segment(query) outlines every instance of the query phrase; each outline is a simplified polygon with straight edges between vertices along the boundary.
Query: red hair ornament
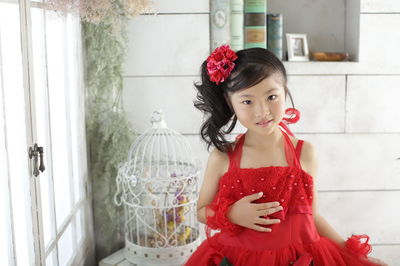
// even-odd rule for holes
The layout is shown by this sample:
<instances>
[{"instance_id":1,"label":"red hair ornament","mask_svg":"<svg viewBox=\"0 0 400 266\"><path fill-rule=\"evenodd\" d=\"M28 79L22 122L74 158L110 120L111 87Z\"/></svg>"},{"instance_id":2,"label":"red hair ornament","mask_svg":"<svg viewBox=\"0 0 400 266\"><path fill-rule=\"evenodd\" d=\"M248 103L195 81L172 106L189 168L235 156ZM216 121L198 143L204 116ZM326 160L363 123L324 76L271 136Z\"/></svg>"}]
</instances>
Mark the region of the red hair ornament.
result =
<instances>
[{"instance_id":1,"label":"red hair ornament","mask_svg":"<svg viewBox=\"0 0 400 266\"><path fill-rule=\"evenodd\" d=\"M218 85L222 82L225 81L230 74L236 64L232 63L238 58L235 52L231 49L229 45L224 45L215 49L207 59L207 72L210 78L210 80Z\"/></svg>"},{"instance_id":2,"label":"red hair ornament","mask_svg":"<svg viewBox=\"0 0 400 266\"><path fill-rule=\"evenodd\" d=\"M279 124L289 135L294 136L294 135L291 131L287 126L287 124L293 124L298 122L300 118L300 111L294 108L288 108L284 111L286 115L290 115L291 117L290 118L286 118L286 117L281 120L284 120L279 123ZM294 117L291 116L295 115Z\"/></svg>"}]
</instances>

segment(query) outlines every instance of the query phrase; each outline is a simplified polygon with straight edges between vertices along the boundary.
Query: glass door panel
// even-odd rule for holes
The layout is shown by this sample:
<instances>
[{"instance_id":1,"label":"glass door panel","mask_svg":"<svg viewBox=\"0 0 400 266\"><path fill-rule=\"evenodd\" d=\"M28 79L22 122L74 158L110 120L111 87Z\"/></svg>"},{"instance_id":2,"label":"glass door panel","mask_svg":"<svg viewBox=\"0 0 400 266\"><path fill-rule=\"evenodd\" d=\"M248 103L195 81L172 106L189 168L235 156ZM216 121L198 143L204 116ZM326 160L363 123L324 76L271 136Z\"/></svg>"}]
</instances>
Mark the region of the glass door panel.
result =
<instances>
[{"instance_id":1,"label":"glass door panel","mask_svg":"<svg viewBox=\"0 0 400 266\"><path fill-rule=\"evenodd\" d=\"M85 181L87 173L84 113L84 100L83 69L80 24L79 18L73 15L61 16L51 11L46 11L37 6L31 7L33 69L35 93L35 107L33 111L36 118L36 132L38 141L47 150L46 171L39 177L40 187L41 217L43 221L43 240L45 244L44 255L46 262L56 265L62 265L69 264L79 249L82 239L86 236L85 231L87 196L84 192Z\"/></svg>"},{"instance_id":2,"label":"glass door panel","mask_svg":"<svg viewBox=\"0 0 400 266\"><path fill-rule=\"evenodd\" d=\"M2 240L3 246L6 241L8 247L0 252L7 252L8 264L25 265L35 265L33 226L31 208L31 188L28 155L28 139L30 127L30 117L26 107L29 102L28 88L24 85L24 72L22 48L20 7L19 3L11 1L6 2L0 1L0 70L1 106L0 104L2 118L0 149L2 156L0 160L1 170L2 197L6 199L0 203L1 212L6 216L2 217L0 226L2 231L6 231L6 237Z\"/></svg>"}]
</instances>

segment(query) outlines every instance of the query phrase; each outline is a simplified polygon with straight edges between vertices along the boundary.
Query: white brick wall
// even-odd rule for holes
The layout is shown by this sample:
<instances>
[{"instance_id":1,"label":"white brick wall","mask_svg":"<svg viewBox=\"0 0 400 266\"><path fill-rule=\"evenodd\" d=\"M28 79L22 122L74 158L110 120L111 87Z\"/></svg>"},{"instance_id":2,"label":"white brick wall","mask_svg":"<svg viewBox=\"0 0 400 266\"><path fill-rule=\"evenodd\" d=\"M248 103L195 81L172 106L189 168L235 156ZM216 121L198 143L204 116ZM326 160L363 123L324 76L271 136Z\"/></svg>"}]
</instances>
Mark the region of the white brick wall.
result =
<instances>
[{"instance_id":1,"label":"white brick wall","mask_svg":"<svg viewBox=\"0 0 400 266\"><path fill-rule=\"evenodd\" d=\"M383 259L391 265L400 265L400 238L400 133L400 49L400 0L361 0L360 27L360 63L286 63L289 75L289 84L296 106L303 114L299 124L291 127L299 138L311 141L317 147L320 169L316 178L318 186L320 211L339 233L344 237L352 233L369 233L374 250L372 255ZM168 126L186 135L191 143L196 154L201 160L204 168L208 154L198 135L202 119L201 113L193 107L192 102L195 96L193 82L198 80L200 64L209 54L209 0L196 1L166 0L153 2L160 13L156 16L140 16L129 23L130 47L124 72L124 104L134 128L141 131L149 127L149 119L152 111L158 107L164 110ZM234 133L240 132L242 128L238 126Z\"/></svg>"},{"instance_id":2,"label":"white brick wall","mask_svg":"<svg viewBox=\"0 0 400 266\"><path fill-rule=\"evenodd\" d=\"M293 131L300 133L311 132L340 133L344 132L345 110L345 89L346 77L343 75L332 76L328 75L314 76L288 76L288 85L293 97L295 106L301 113L301 122L290 126Z\"/></svg>"},{"instance_id":3,"label":"white brick wall","mask_svg":"<svg viewBox=\"0 0 400 266\"><path fill-rule=\"evenodd\" d=\"M359 3L361 3L360 8L362 13L386 13L397 12L397 14L400 10L400 2L397 0L363 0Z\"/></svg>"}]
</instances>

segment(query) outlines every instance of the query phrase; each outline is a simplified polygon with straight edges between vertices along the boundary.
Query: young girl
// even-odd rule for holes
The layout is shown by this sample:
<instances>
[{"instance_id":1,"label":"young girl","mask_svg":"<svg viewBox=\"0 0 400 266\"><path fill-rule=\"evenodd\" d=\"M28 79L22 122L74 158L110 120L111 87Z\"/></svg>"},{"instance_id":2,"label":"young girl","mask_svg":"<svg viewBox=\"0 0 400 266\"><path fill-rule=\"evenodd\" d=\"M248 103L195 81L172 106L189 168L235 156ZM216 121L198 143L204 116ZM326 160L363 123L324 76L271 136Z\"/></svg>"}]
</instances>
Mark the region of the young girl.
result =
<instances>
[{"instance_id":1,"label":"young girl","mask_svg":"<svg viewBox=\"0 0 400 266\"><path fill-rule=\"evenodd\" d=\"M207 225L207 238L188 260L185 265L310 265L385 265L385 263L367 256L371 248L366 235L353 236L345 242L317 212L317 197L313 179L317 172L317 162L314 149L311 143L296 138L285 124L297 122L300 114L295 108L285 109L285 103L288 95L294 107L292 98L287 86L287 77L285 68L278 58L266 49L258 48L245 49L236 53L226 45L216 49L202 65L201 83L195 84L198 94L195 106L207 115L206 119L201 128L201 136L208 146L215 146L209 157L203 183L198 201L198 219ZM230 143L224 136L232 131L237 121L247 128L246 132L238 136L234 143ZM220 233L210 236L210 229L219 229ZM285 114L293 117L284 118ZM366 242L360 240L366 237Z\"/></svg>"}]
</instances>

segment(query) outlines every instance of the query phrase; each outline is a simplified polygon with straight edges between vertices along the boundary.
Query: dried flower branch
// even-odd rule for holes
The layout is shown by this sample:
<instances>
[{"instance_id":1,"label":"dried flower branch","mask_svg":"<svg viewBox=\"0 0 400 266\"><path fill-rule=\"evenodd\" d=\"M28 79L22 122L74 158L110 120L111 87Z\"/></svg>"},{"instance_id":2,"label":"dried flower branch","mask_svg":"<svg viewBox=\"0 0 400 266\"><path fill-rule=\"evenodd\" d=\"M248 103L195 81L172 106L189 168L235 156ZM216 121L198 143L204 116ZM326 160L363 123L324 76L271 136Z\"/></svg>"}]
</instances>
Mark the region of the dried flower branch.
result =
<instances>
[{"instance_id":1,"label":"dried flower branch","mask_svg":"<svg viewBox=\"0 0 400 266\"><path fill-rule=\"evenodd\" d=\"M149 0L49 0L43 3L44 8L55 11L61 15L65 15L69 13L77 13L83 21L98 24L102 21L111 19L112 20L118 20L118 17L132 18L142 14L157 14L153 7L153 3Z\"/></svg>"}]
</instances>

